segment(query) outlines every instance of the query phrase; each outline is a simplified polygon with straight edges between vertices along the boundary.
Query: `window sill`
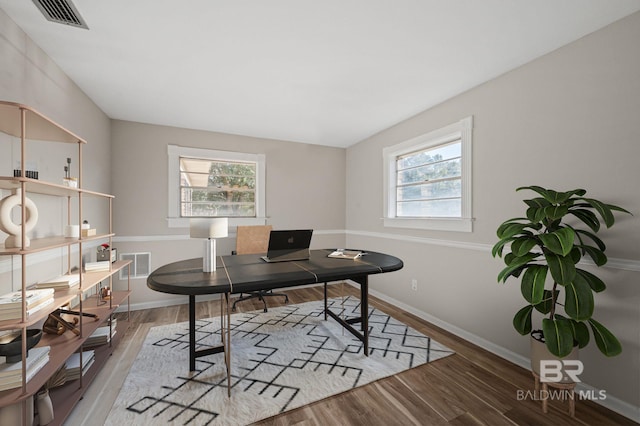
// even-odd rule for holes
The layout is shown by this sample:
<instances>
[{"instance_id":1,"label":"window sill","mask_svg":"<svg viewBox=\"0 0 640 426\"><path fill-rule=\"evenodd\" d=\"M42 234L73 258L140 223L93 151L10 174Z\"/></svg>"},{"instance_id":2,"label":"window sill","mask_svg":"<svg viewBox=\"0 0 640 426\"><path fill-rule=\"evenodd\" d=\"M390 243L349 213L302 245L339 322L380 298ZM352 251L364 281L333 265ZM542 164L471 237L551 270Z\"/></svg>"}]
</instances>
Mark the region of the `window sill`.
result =
<instances>
[{"instance_id":1,"label":"window sill","mask_svg":"<svg viewBox=\"0 0 640 426\"><path fill-rule=\"evenodd\" d=\"M383 218L383 226L388 227L432 230L461 232L473 232L473 219L467 218L462 219L442 218L399 218Z\"/></svg>"},{"instance_id":2,"label":"window sill","mask_svg":"<svg viewBox=\"0 0 640 426\"><path fill-rule=\"evenodd\" d=\"M237 218L229 217L228 220L229 226L240 226L261 225L265 225L267 219L266 217L260 218ZM189 228L190 224L190 219L181 217L167 217L168 228Z\"/></svg>"}]
</instances>

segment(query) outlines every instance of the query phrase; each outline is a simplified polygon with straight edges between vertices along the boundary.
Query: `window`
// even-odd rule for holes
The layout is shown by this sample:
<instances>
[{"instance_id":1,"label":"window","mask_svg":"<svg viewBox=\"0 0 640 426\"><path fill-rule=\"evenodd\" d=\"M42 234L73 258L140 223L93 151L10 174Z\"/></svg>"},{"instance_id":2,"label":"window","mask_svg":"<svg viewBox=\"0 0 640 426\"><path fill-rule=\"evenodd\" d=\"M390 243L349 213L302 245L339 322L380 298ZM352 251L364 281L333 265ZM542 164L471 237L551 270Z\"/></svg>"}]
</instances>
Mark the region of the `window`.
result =
<instances>
[{"instance_id":1,"label":"window","mask_svg":"<svg viewBox=\"0 0 640 426\"><path fill-rule=\"evenodd\" d=\"M264 154L252 154L183 147L168 145L169 166L169 227L187 227L191 217L228 217L232 225L264 224L265 158Z\"/></svg>"},{"instance_id":2,"label":"window","mask_svg":"<svg viewBox=\"0 0 640 426\"><path fill-rule=\"evenodd\" d=\"M461 121L383 150L384 164L384 186L385 206L384 225L390 227L412 228L472 232L471 207L471 163L472 117L467 117Z\"/></svg>"}]
</instances>

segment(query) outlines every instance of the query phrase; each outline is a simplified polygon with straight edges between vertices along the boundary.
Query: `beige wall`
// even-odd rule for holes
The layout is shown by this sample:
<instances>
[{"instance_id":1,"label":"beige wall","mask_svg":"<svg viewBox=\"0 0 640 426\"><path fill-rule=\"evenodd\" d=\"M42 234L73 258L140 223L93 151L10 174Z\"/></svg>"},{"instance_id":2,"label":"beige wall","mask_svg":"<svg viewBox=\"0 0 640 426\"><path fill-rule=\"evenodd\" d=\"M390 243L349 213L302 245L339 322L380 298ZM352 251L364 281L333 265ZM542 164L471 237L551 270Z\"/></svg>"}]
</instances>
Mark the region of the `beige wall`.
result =
<instances>
[{"instance_id":1,"label":"beige wall","mask_svg":"<svg viewBox=\"0 0 640 426\"><path fill-rule=\"evenodd\" d=\"M565 190L584 187L590 196L623 206L634 213L634 217L621 217L615 227L600 234L608 245L610 264L597 273L608 283L608 291L597 296L595 317L610 328L622 341L624 352L614 359L607 359L592 345L580 353L586 367L582 379L591 385L608 391L613 405L620 403L627 414L637 415L640 404L640 243L640 168L637 164L640 156L640 12L441 104L347 149L347 245L381 250L400 256L405 262L404 270L374 278L373 290L425 317L431 316L445 325L520 363L528 357L528 340L516 333L511 324L514 313L524 304L516 280L503 285L495 282L502 262L491 257L490 248L496 241L495 230L504 219L524 215L523 198L532 195L514 191L519 186L535 184ZM473 145L473 215L475 220L473 233L437 232L382 227L382 167L370 167L382 163L383 148L470 116L474 116ZM418 278L418 292L410 291L411 278Z\"/></svg>"},{"instance_id":2,"label":"beige wall","mask_svg":"<svg viewBox=\"0 0 640 426\"><path fill-rule=\"evenodd\" d=\"M120 252L151 252L152 269L177 260L201 256L201 241L188 239L188 228L169 228L167 223L168 203L167 188L168 182L168 164L167 145L262 154L266 155L266 221L276 229L313 228L312 248L344 246L345 220L345 149L256 138L115 120L112 126L113 190L116 197L114 224L117 234L117 247ZM187 300L147 290L144 280L134 280L135 291L131 301L138 306L155 306L162 302ZM235 229L232 227L230 237L218 240L218 251L228 255L235 246Z\"/></svg>"}]
</instances>

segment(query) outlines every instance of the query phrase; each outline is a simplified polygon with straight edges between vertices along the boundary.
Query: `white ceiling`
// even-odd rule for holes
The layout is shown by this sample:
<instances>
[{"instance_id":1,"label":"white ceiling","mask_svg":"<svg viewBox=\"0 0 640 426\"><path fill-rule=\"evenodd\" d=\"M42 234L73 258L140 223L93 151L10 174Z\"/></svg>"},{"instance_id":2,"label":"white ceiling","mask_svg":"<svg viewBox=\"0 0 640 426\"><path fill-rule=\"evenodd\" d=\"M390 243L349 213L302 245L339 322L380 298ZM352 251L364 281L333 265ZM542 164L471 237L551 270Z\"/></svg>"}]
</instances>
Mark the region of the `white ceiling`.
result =
<instances>
[{"instance_id":1,"label":"white ceiling","mask_svg":"<svg viewBox=\"0 0 640 426\"><path fill-rule=\"evenodd\" d=\"M73 0L89 30L48 22L30 0L0 0L0 6L110 118L333 146L346 147L475 86L583 36L640 9L639 0L223 0Z\"/></svg>"}]
</instances>

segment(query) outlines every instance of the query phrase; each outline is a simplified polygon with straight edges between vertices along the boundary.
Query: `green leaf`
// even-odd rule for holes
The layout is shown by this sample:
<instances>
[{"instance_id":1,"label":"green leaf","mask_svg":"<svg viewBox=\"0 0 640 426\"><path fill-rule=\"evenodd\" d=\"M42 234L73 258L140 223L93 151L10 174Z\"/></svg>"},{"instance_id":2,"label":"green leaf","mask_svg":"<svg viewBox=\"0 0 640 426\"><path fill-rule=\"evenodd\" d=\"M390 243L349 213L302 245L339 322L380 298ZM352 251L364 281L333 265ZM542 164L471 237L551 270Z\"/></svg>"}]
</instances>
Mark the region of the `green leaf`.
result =
<instances>
[{"instance_id":1,"label":"green leaf","mask_svg":"<svg viewBox=\"0 0 640 426\"><path fill-rule=\"evenodd\" d=\"M573 282L565 286L565 304L564 308L566 313L573 319L579 321L588 319L592 316L594 308L594 299L592 290L586 281L576 274L576 277Z\"/></svg>"},{"instance_id":2,"label":"green leaf","mask_svg":"<svg viewBox=\"0 0 640 426\"><path fill-rule=\"evenodd\" d=\"M579 348L583 348L587 346L590 340L590 336L589 331L585 323L580 321L570 320L570 323L572 327L574 340L578 343Z\"/></svg>"},{"instance_id":3,"label":"green leaf","mask_svg":"<svg viewBox=\"0 0 640 426\"><path fill-rule=\"evenodd\" d=\"M569 255L572 260L573 263L576 264L582 259L582 254L578 247L574 246L574 247Z\"/></svg>"},{"instance_id":4,"label":"green leaf","mask_svg":"<svg viewBox=\"0 0 640 426\"><path fill-rule=\"evenodd\" d=\"M521 272L517 270L524 268L525 263L526 264L541 255L538 254L530 253L526 255L521 257L511 256L513 253L509 253L505 258L505 262L508 266L501 271L498 276L498 281L505 282L508 277L515 274Z\"/></svg>"},{"instance_id":5,"label":"green leaf","mask_svg":"<svg viewBox=\"0 0 640 426\"><path fill-rule=\"evenodd\" d=\"M531 316L533 308L530 304L521 309L517 312L513 319L513 324L515 329L522 335L526 335L532 332L532 325Z\"/></svg>"},{"instance_id":6,"label":"green leaf","mask_svg":"<svg viewBox=\"0 0 640 426\"><path fill-rule=\"evenodd\" d=\"M551 220L557 220L563 218L568 212L568 207L564 205L555 206L557 205L553 205L545 208L544 213L547 218Z\"/></svg>"},{"instance_id":7,"label":"green leaf","mask_svg":"<svg viewBox=\"0 0 640 426\"><path fill-rule=\"evenodd\" d=\"M588 254L597 266L602 266L606 264L608 260L606 255L599 249L591 246L580 246L581 249Z\"/></svg>"},{"instance_id":8,"label":"green leaf","mask_svg":"<svg viewBox=\"0 0 640 426\"><path fill-rule=\"evenodd\" d=\"M541 313L546 315L550 313L553 303L553 294L551 290L544 290L543 299L541 303L535 305L534 308ZM559 294L558 290L555 291L556 299Z\"/></svg>"},{"instance_id":9,"label":"green leaf","mask_svg":"<svg viewBox=\"0 0 640 426\"><path fill-rule=\"evenodd\" d=\"M581 241L581 244L584 244L581 238L580 237L581 235L585 236L589 238L597 245L600 250L604 252L606 250L606 246L605 244L599 237L592 233L587 231L578 229L574 229L574 230Z\"/></svg>"},{"instance_id":10,"label":"green leaf","mask_svg":"<svg viewBox=\"0 0 640 426\"><path fill-rule=\"evenodd\" d=\"M575 265L570 256L559 256L553 253L545 252L544 254L554 281L563 286L572 282L576 273Z\"/></svg>"},{"instance_id":11,"label":"green leaf","mask_svg":"<svg viewBox=\"0 0 640 426\"><path fill-rule=\"evenodd\" d=\"M608 329L594 319L588 319L589 323L591 327L597 346L602 353L608 357L615 356L621 353L622 349L621 343L618 340Z\"/></svg>"},{"instance_id":12,"label":"green leaf","mask_svg":"<svg viewBox=\"0 0 640 426\"><path fill-rule=\"evenodd\" d=\"M582 196L586 194L586 190L582 189L577 189L564 193L568 195L568 197L567 199L574 195L581 197Z\"/></svg>"},{"instance_id":13,"label":"green leaf","mask_svg":"<svg viewBox=\"0 0 640 426\"><path fill-rule=\"evenodd\" d=\"M526 215L529 220L533 223L538 223L543 220L546 216L545 215L545 208L529 207L526 211Z\"/></svg>"},{"instance_id":14,"label":"green leaf","mask_svg":"<svg viewBox=\"0 0 640 426\"><path fill-rule=\"evenodd\" d=\"M492 251L492 255L494 258L497 254L500 257L502 257L503 250L505 245L514 240L516 238L507 238L499 241L493 246Z\"/></svg>"},{"instance_id":15,"label":"green leaf","mask_svg":"<svg viewBox=\"0 0 640 426\"><path fill-rule=\"evenodd\" d=\"M573 349L574 344L573 331L569 320L561 317L557 317L553 319L545 318L542 321L542 326L546 345L551 353L560 358L567 356Z\"/></svg>"},{"instance_id":16,"label":"green leaf","mask_svg":"<svg viewBox=\"0 0 640 426\"><path fill-rule=\"evenodd\" d=\"M576 269L576 277L574 277L574 281L579 276L586 281L592 290L597 293L604 291L606 287L605 283L599 278L593 274L584 270L580 269Z\"/></svg>"},{"instance_id":17,"label":"green leaf","mask_svg":"<svg viewBox=\"0 0 640 426\"><path fill-rule=\"evenodd\" d=\"M527 223L510 222L506 222L501 224L497 231L498 238L503 239L509 238L515 236L523 231L531 224Z\"/></svg>"},{"instance_id":18,"label":"green leaf","mask_svg":"<svg viewBox=\"0 0 640 426\"><path fill-rule=\"evenodd\" d=\"M597 200L588 198L583 199L590 204L595 209L596 209L602 218L607 228L611 227L614 223L615 219L611 210L608 205L601 202Z\"/></svg>"},{"instance_id":19,"label":"green leaf","mask_svg":"<svg viewBox=\"0 0 640 426\"><path fill-rule=\"evenodd\" d=\"M515 190L518 191L526 189L532 190L536 192L541 195L544 199L550 202L547 190L539 186L530 186L520 187Z\"/></svg>"},{"instance_id":20,"label":"green leaf","mask_svg":"<svg viewBox=\"0 0 640 426\"><path fill-rule=\"evenodd\" d=\"M532 248L536 246L537 242L536 238L526 237L517 237L511 245L511 249L512 253L516 256L522 256L528 253Z\"/></svg>"},{"instance_id":21,"label":"green leaf","mask_svg":"<svg viewBox=\"0 0 640 426\"><path fill-rule=\"evenodd\" d=\"M542 242L549 250L558 255L563 256L567 256L573 247L573 245L575 238L575 233L572 228L562 228L553 232L539 235L539 237Z\"/></svg>"},{"instance_id":22,"label":"green leaf","mask_svg":"<svg viewBox=\"0 0 640 426\"><path fill-rule=\"evenodd\" d=\"M544 290L545 280L547 275L548 267L544 265L530 265L524 273L522 277L521 286L521 291L524 298L532 305L536 305L542 302L544 297Z\"/></svg>"},{"instance_id":23,"label":"green leaf","mask_svg":"<svg viewBox=\"0 0 640 426\"><path fill-rule=\"evenodd\" d=\"M583 209L570 209L569 213L573 215L584 223L591 229L595 232L598 232L600 227L600 223L595 214L589 210Z\"/></svg>"},{"instance_id":24,"label":"green leaf","mask_svg":"<svg viewBox=\"0 0 640 426\"><path fill-rule=\"evenodd\" d=\"M610 210L615 211L623 212L629 214L629 215L633 215L631 212L621 207L615 205L607 204L607 208L608 206Z\"/></svg>"},{"instance_id":25,"label":"green leaf","mask_svg":"<svg viewBox=\"0 0 640 426\"><path fill-rule=\"evenodd\" d=\"M550 205L548 201L543 198L538 197L533 199L523 201L530 207L541 209Z\"/></svg>"}]
</instances>

